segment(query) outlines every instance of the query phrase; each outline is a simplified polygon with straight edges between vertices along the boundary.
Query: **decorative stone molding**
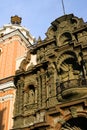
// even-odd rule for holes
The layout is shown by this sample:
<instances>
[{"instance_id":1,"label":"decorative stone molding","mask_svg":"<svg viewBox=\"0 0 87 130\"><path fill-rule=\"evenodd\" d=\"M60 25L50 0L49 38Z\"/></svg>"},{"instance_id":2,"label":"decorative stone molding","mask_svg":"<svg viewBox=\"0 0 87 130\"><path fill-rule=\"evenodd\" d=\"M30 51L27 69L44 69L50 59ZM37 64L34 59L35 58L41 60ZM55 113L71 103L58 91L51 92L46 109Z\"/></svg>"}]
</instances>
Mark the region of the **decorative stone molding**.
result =
<instances>
[{"instance_id":1,"label":"decorative stone molding","mask_svg":"<svg viewBox=\"0 0 87 130\"><path fill-rule=\"evenodd\" d=\"M20 67L22 71L15 76L17 81L17 89L15 111L16 109L16 114L18 114L21 121L21 117L22 114L24 119L22 119L25 123L25 125L20 127L22 130L25 126L25 128L32 129L38 129L40 130L44 128L45 129L52 130L81 129L81 127L80 123L73 123L74 119L78 122L82 119L86 122L87 112L87 79L86 68L87 46L85 41L87 28L86 25L82 19L76 17L72 14L68 15L65 15L59 18L52 22L51 26L48 29L46 35L46 39L42 40L39 37L37 44L34 45L30 51L30 54L35 55L37 59L37 63L30 66L29 67L30 61L27 56L24 60ZM22 77L23 75L23 83L20 83L20 77ZM82 129L84 129L84 124L82 124ZM16 122L16 119L14 119L14 122ZM43 115L41 112L44 111ZM45 126L42 124L45 123Z\"/></svg>"}]
</instances>

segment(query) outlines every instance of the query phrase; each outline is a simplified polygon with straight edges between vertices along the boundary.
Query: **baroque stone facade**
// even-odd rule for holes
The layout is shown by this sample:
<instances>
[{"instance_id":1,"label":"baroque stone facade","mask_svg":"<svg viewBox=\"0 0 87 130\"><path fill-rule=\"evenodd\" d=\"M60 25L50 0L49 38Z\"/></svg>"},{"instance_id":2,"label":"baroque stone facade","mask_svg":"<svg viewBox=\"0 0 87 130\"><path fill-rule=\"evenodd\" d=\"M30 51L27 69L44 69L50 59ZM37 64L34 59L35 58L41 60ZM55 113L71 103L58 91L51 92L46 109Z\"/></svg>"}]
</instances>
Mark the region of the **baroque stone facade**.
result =
<instances>
[{"instance_id":1,"label":"baroque stone facade","mask_svg":"<svg viewBox=\"0 0 87 130\"><path fill-rule=\"evenodd\" d=\"M28 66L29 62L27 62L26 66L20 65L19 69L16 73L14 81L15 84L17 89L16 91L16 95L14 113L14 123L13 130L69 130L82 130L87 129L87 124L86 126L87 118L87 23L84 22L83 19L77 17L72 14L68 14L70 15L65 15L59 18L52 22L50 27L48 29L46 34L46 38L43 40L39 37L37 44L33 45L29 51L29 55L27 55L26 59L30 58L32 54L37 56L36 57L37 64L35 65L32 64Z\"/></svg>"}]
</instances>

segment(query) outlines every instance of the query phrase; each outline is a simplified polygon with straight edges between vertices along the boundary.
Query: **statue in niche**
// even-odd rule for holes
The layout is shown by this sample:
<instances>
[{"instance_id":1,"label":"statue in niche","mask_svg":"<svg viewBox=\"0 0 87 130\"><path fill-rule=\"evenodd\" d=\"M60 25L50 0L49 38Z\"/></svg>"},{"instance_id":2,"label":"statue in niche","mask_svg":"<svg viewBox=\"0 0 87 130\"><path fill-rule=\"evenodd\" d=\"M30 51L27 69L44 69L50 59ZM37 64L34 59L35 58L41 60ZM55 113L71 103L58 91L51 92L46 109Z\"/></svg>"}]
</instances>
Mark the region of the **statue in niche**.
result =
<instances>
[{"instance_id":1,"label":"statue in niche","mask_svg":"<svg viewBox=\"0 0 87 130\"><path fill-rule=\"evenodd\" d=\"M25 105L29 103L29 104L33 104L35 101L35 89L33 85L30 85L29 87L25 89L24 94L24 103Z\"/></svg>"},{"instance_id":2,"label":"statue in niche","mask_svg":"<svg viewBox=\"0 0 87 130\"><path fill-rule=\"evenodd\" d=\"M30 89L29 92L29 104L33 104L35 99L35 94L33 89Z\"/></svg>"},{"instance_id":3,"label":"statue in niche","mask_svg":"<svg viewBox=\"0 0 87 130\"><path fill-rule=\"evenodd\" d=\"M30 85L28 91L28 100L29 104L33 104L35 101L35 89L33 85Z\"/></svg>"}]
</instances>

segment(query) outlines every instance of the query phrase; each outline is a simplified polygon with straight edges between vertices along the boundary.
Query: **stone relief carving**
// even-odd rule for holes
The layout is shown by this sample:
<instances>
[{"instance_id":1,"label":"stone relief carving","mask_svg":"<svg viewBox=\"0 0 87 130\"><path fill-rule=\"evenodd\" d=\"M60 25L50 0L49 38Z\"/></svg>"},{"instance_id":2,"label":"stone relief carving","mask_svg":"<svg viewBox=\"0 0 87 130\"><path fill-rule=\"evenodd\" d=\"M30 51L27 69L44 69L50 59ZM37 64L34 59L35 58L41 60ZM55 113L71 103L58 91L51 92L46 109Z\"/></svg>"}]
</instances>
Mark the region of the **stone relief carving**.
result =
<instances>
[{"instance_id":1,"label":"stone relief carving","mask_svg":"<svg viewBox=\"0 0 87 130\"><path fill-rule=\"evenodd\" d=\"M45 58L45 52L44 48L39 48L41 49L37 51L37 63L43 62Z\"/></svg>"},{"instance_id":2,"label":"stone relief carving","mask_svg":"<svg viewBox=\"0 0 87 130\"><path fill-rule=\"evenodd\" d=\"M58 27L59 27L60 32L65 32L63 31L69 30L69 32L70 32L79 27L80 25L81 27L82 21L83 20L81 20L76 17L72 17L71 19L62 21L60 22Z\"/></svg>"},{"instance_id":3,"label":"stone relief carving","mask_svg":"<svg viewBox=\"0 0 87 130\"><path fill-rule=\"evenodd\" d=\"M75 107L70 107L70 111L73 118L76 118L77 116L77 108Z\"/></svg>"},{"instance_id":4,"label":"stone relief carving","mask_svg":"<svg viewBox=\"0 0 87 130\"><path fill-rule=\"evenodd\" d=\"M80 66L77 56L74 52L70 51L66 51L68 52L65 52L58 57L57 66L58 71L58 75L56 81L57 79L56 84L56 91L58 96L58 93L62 93L60 92L68 88L72 88L74 85L74 87L78 87L78 84L81 84L79 78L80 78L81 70L82 72L81 68L81 64ZM58 98L58 100L62 100L61 94Z\"/></svg>"},{"instance_id":5,"label":"stone relief carving","mask_svg":"<svg viewBox=\"0 0 87 130\"><path fill-rule=\"evenodd\" d=\"M45 59L48 58L49 55L54 53L55 43L50 44L52 45L47 45L45 49Z\"/></svg>"},{"instance_id":6,"label":"stone relief carving","mask_svg":"<svg viewBox=\"0 0 87 130\"><path fill-rule=\"evenodd\" d=\"M15 105L16 111L17 109L16 114L21 112L22 114L24 108L24 115L25 115L24 120L24 124L28 126L34 126L34 123L38 123L38 124L44 121L45 117L46 111L51 113L54 119L57 114L59 113L54 112L55 110L55 104L58 104L66 103L66 100L69 104L68 100L71 95L66 96L69 97L64 99L62 95L61 98L62 100L57 99L57 103L55 103L54 97L57 98L55 90L56 91L58 91L58 95L59 94L63 95L63 89L70 90L66 88L72 87L76 88L74 90L76 91L77 84L78 86L76 79L79 79L79 75L81 74L81 66L80 61L81 63L81 58L77 57L76 52L77 51L79 51L79 49L73 50L75 49L71 46L70 48L66 48L66 50L67 51L62 50L61 48L65 49L65 48L61 47L57 47L54 49L54 43L52 44L51 45L48 41L48 44L45 49L42 44L42 48L37 49L37 60L40 65L40 67L34 66L35 71L35 75L34 76L34 71L31 70L31 72L28 71L23 74L27 75L25 77L25 84L21 81L23 80L18 80L17 88L18 88L17 94L16 101L17 104ZM56 42L60 42L60 45L64 45L68 43L72 40L74 39L72 35L72 31L74 27L78 27L79 25L78 21L75 19L70 19L70 21L66 22L60 22L60 26L58 22L57 23L57 28L56 36L58 41ZM57 123L61 123L63 125L61 129L62 130L73 130L75 129L80 130L80 128L76 126L70 126L70 124L66 123L64 119L60 117L59 116L60 121ZM51 26L46 34L48 39L52 38L55 36L55 32ZM72 107L71 107L68 114L74 118L76 118L77 114L77 112L76 108ZM26 71L27 64L29 63L30 58L22 62L19 69ZM82 32L84 33L78 34L78 38L81 38L83 35L86 36L86 32ZM38 44L39 43L43 44L43 41L39 38ZM44 57L47 62L44 66L43 61ZM52 48L54 51L53 55L47 56L52 53ZM42 111L45 110L43 115L39 113ZM45 52L48 51L46 56ZM56 90L56 86L58 86L57 90ZM73 79L75 79L74 81L73 83ZM75 96L74 99L76 100ZM67 27L70 26L69 28ZM24 105L23 103L24 100ZM52 114L51 112L52 109Z\"/></svg>"},{"instance_id":7,"label":"stone relief carving","mask_svg":"<svg viewBox=\"0 0 87 130\"><path fill-rule=\"evenodd\" d=\"M79 32L77 35L78 42L80 42L84 44L86 44L87 40L87 31L81 31L83 32Z\"/></svg>"},{"instance_id":8,"label":"stone relief carving","mask_svg":"<svg viewBox=\"0 0 87 130\"><path fill-rule=\"evenodd\" d=\"M70 33L71 32L65 32L62 34L61 35L59 38L59 42L61 45L70 43L72 41L72 37Z\"/></svg>"},{"instance_id":9,"label":"stone relief carving","mask_svg":"<svg viewBox=\"0 0 87 130\"><path fill-rule=\"evenodd\" d=\"M78 19L79 18L73 17L69 20L66 20L66 19L63 21L59 22L59 25L57 27L57 32L56 30L55 34L57 41L57 45L60 46L64 45L71 42L72 41L76 41L76 37L73 35L73 31L77 28L79 28L79 26L82 26Z\"/></svg>"},{"instance_id":10,"label":"stone relief carving","mask_svg":"<svg viewBox=\"0 0 87 130\"><path fill-rule=\"evenodd\" d=\"M59 28L62 29L63 32L65 29L70 27L69 24L71 24L67 21L64 21L59 24Z\"/></svg>"},{"instance_id":11,"label":"stone relief carving","mask_svg":"<svg viewBox=\"0 0 87 130\"><path fill-rule=\"evenodd\" d=\"M29 125L30 126L34 124L34 121L35 117L31 115L32 116L27 116L24 120L24 125Z\"/></svg>"},{"instance_id":12,"label":"stone relief carving","mask_svg":"<svg viewBox=\"0 0 87 130\"><path fill-rule=\"evenodd\" d=\"M81 64L77 63L78 61L79 60L76 61L76 58L73 52L73 56L71 53L70 55L71 52L68 53L68 50L67 52L61 55L58 60L57 65L58 63L57 67L60 74L60 79L63 81L65 81L73 79L78 79L79 73L80 75L80 69L79 71L80 65ZM73 62L77 62L75 63L76 65L76 67L73 63ZM73 60L70 60L71 59Z\"/></svg>"}]
</instances>

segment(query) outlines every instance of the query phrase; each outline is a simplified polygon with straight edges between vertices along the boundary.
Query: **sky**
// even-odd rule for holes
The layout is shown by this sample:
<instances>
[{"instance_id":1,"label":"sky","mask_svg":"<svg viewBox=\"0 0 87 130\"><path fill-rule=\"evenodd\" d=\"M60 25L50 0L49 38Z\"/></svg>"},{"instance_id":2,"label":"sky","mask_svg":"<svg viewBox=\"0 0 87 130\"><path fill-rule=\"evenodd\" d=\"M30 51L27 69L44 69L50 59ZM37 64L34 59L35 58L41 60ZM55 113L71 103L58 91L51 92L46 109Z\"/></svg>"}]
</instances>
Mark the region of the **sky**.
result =
<instances>
[{"instance_id":1,"label":"sky","mask_svg":"<svg viewBox=\"0 0 87 130\"><path fill-rule=\"evenodd\" d=\"M5 24L6 24L10 23L10 17L16 15L22 17L22 26L26 27L34 37L36 37L37 40L40 35L43 40L45 38L45 34L53 21L57 18L63 15L64 15L63 12L61 0L0 0L0 27L1 27ZM73 13L74 15L80 17L78 18L83 18L83 19L86 23L87 19L87 0L62 0L64 1L65 11L66 14L70 14Z\"/></svg>"}]
</instances>

